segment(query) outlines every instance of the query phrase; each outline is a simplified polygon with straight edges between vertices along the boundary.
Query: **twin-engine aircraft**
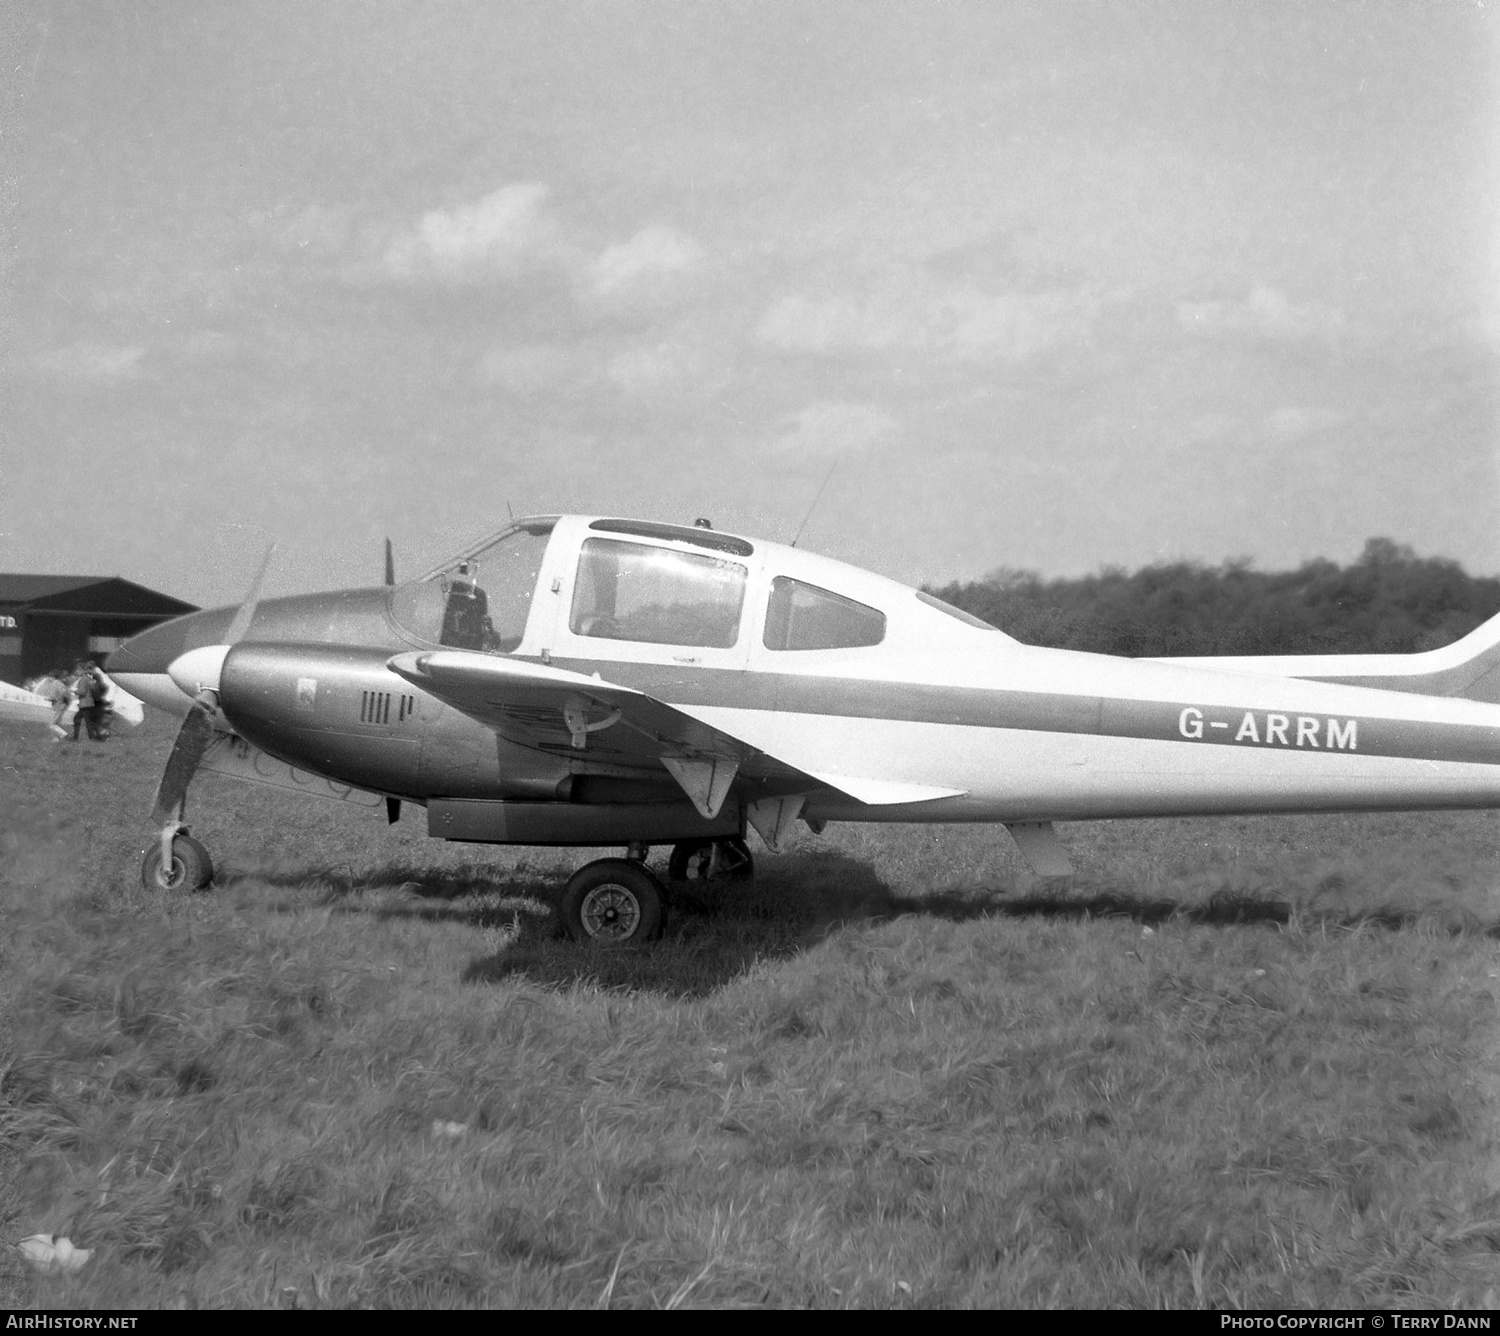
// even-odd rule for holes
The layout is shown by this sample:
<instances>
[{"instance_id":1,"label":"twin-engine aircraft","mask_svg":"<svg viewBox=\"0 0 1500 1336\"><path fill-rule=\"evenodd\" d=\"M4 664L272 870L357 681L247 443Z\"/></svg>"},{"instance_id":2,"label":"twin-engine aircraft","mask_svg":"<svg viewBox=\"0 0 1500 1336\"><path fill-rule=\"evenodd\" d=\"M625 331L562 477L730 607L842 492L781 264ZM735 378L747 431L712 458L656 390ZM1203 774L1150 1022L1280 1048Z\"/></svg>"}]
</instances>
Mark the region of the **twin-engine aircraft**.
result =
<instances>
[{"instance_id":1,"label":"twin-engine aircraft","mask_svg":"<svg viewBox=\"0 0 1500 1336\"><path fill-rule=\"evenodd\" d=\"M749 875L748 828L776 851L799 822L818 833L830 821L1004 823L1037 873L1062 876L1072 870L1052 823L1080 819L1370 809L1480 808L1500 805L1500 617L1447 648L1413 655L1137 661L1026 645L927 594L807 551L694 526L575 515L526 518L414 581L385 587L259 600L259 576L244 605L185 616L141 633L109 657L108 671L128 692L185 717L161 783L142 877L150 887L201 887L212 881L211 859L182 823L189 782L200 768L399 813L403 803L425 807L429 834L446 840L515 845L624 846L627 856L589 862L566 883L561 915L574 938L612 944L642 941L662 930L671 882ZM646 866L651 845L672 845L666 881Z\"/></svg>"}]
</instances>

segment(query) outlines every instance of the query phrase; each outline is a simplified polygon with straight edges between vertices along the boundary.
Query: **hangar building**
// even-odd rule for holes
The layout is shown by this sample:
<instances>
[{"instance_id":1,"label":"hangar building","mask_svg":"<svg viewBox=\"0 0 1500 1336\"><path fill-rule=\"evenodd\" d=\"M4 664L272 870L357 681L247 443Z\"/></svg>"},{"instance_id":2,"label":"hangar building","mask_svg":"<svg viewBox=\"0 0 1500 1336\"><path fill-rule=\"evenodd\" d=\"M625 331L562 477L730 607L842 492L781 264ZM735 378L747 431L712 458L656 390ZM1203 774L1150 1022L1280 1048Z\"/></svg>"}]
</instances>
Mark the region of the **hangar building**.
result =
<instances>
[{"instance_id":1,"label":"hangar building","mask_svg":"<svg viewBox=\"0 0 1500 1336\"><path fill-rule=\"evenodd\" d=\"M56 668L69 668L82 657L99 661L130 636L154 624L198 609L192 605L119 577L0 574L0 679L17 685Z\"/></svg>"}]
</instances>

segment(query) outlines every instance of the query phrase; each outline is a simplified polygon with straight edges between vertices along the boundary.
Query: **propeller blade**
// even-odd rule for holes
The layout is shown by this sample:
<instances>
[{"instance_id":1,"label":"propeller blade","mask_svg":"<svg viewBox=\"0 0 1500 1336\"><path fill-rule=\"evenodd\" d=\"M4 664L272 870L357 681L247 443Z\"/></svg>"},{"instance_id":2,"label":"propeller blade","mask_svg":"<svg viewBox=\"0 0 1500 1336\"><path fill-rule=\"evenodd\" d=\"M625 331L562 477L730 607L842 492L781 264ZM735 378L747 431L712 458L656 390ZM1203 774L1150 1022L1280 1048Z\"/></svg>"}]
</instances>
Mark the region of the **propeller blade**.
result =
<instances>
[{"instance_id":1,"label":"propeller blade","mask_svg":"<svg viewBox=\"0 0 1500 1336\"><path fill-rule=\"evenodd\" d=\"M244 637L254 616L260 593L261 587L275 551L277 544L272 542L265 553L258 572L254 579L246 596L230 625L223 643L232 646Z\"/></svg>"},{"instance_id":2,"label":"propeller blade","mask_svg":"<svg viewBox=\"0 0 1500 1336\"><path fill-rule=\"evenodd\" d=\"M388 586L395 586L395 580L394 563L392 542L390 538L385 537L385 552L384 583Z\"/></svg>"},{"instance_id":3,"label":"propeller blade","mask_svg":"<svg viewBox=\"0 0 1500 1336\"><path fill-rule=\"evenodd\" d=\"M179 818L191 781L215 733L212 714L205 705L196 701L183 723L168 759L158 791L152 817L154 824L161 825Z\"/></svg>"},{"instance_id":4,"label":"propeller blade","mask_svg":"<svg viewBox=\"0 0 1500 1336\"><path fill-rule=\"evenodd\" d=\"M178 657L168 669L180 689L194 696L193 704L180 729L162 775L152 815L153 822L163 828L163 860L170 858L170 824L181 821L189 786L216 732L215 713L202 693L218 690L220 672L230 648L246 635L253 619L264 580L277 545L270 543L245 598L235 614L221 645L199 647Z\"/></svg>"}]
</instances>

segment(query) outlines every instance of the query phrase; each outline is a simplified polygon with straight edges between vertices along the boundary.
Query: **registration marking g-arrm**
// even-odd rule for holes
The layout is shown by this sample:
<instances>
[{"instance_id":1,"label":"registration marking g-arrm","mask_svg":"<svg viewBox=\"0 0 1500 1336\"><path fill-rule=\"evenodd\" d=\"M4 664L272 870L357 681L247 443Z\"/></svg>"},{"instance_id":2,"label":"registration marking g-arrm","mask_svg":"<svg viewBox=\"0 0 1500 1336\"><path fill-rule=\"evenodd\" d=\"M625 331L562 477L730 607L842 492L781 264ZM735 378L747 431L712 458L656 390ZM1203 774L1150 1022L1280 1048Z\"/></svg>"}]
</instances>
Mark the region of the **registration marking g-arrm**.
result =
<instances>
[{"instance_id":1,"label":"registration marking g-arrm","mask_svg":"<svg viewBox=\"0 0 1500 1336\"><path fill-rule=\"evenodd\" d=\"M1358 750L1358 720L1315 715L1289 715L1272 712L1244 711L1233 739L1234 743L1352 751ZM1180 711L1177 730L1184 739L1203 740L1206 727L1228 730L1230 721L1206 719L1202 708L1187 706Z\"/></svg>"}]
</instances>

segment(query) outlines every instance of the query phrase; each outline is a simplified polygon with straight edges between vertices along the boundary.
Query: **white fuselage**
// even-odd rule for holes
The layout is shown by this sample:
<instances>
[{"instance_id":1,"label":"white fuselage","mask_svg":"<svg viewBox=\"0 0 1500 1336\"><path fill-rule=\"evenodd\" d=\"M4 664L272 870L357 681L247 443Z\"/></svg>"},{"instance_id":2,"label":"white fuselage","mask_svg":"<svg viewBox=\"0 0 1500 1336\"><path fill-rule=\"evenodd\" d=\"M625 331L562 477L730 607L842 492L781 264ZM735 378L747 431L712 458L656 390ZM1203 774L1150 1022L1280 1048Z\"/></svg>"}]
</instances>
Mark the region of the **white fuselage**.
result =
<instances>
[{"instance_id":1,"label":"white fuselage","mask_svg":"<svg viewBox=\"0 0 1500 1336\"><path fill-rule=\"evenodd\" d=\"M996 821L1359 809L1452 808L1500 806L1500 705L1036 648L1004 642L974 645L966 655L914 656L903 665L885 660L866 678L853 663L811 674L830 690L814 709L798 709L790 699L775 713L726 705L678 707L785 760L831 773L962 790L962 796L884 807L831 803L810 805L809 815L843 820Z\"/></svg>"}]
</instances>

